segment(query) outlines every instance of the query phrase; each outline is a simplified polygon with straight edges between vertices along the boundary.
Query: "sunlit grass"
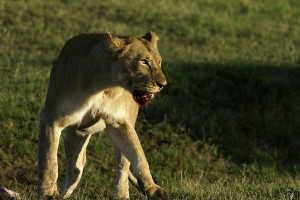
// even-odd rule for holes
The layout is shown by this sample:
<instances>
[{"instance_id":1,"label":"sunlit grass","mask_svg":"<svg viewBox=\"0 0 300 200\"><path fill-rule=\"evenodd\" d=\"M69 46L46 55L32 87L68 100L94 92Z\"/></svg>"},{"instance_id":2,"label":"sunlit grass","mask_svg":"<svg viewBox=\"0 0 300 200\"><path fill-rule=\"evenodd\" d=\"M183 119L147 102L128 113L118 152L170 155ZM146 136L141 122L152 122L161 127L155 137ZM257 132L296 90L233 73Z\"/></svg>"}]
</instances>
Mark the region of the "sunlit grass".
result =
<instances>
[{"instance_id":1,"label":"sunlit grass","mask_svg":"<svg viewBox=\"0 0 300 200\"><path fill-rule=\"evenodd\" d=\"M163 67L169 84L151 105L141 109L136 128L139 134L155 179L161 185L168 189L172 199L299 199L299 182L300 144L299 140L300 120L300 58L299 42L300 38L300 0L271 1L202 0L174 1L170 0L140 1L44 1L32 0L30 1L0 1L0 136L0 183L21 193L23 199L35 199L37 180L37 140L39 121L39 113L45 99L50 69L65 41L76 34L84 32L109 32L123 35L132 34L141 36L151 29L160 36L159 49L163 58ZM113 192L113 148L105 133L94 135L88 147L88 162L80 185L74 194L73 199L111 199ZM64 170L64 152L61 144L59 155L61 180ZM132 187L132 198L141 199L141 195Z\"/></svg>"}]
</instances>

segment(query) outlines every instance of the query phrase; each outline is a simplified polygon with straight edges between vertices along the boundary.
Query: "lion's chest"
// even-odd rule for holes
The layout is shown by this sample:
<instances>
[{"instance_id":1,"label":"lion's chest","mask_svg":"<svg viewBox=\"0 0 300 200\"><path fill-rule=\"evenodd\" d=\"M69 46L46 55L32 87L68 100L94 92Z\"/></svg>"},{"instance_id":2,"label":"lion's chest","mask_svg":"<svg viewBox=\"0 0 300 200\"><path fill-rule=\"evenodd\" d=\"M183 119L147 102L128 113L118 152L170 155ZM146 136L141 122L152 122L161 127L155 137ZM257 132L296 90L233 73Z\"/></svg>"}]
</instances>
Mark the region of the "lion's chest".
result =
<instances>
[{"instance_id":1,"label":"lion's chest","mask_svg":"<svg viewBox=\"0 0 300 200\"><path fill-rule=\"evenodd\" d=\"M86 132L87 133L92 133L104 130L107 125L117 126L125 121L129 117L127 116L130 112L130 106L127 104L132 104L132 100L127 98L129 97L123 89L115 88L113 89L106 90L90 98L88 104L87 109L81 120L79 120L78 125L78 129Z\"/></svg>"}]
</instances>

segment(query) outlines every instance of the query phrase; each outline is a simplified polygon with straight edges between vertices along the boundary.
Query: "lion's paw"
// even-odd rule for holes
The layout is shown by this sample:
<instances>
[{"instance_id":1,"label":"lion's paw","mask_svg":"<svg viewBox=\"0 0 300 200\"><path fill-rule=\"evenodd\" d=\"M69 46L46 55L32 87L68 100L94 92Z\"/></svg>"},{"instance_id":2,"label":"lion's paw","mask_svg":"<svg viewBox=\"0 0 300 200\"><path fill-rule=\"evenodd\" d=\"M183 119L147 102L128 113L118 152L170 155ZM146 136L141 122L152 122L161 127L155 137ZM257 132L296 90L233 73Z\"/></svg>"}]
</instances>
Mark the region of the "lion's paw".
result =
<instances>
[{"instance_id":1,"label":"lion's paw","mask_svg":"<svg viewBox=\"0 0 300 200\"><path fill-rule=\"evenodd\" d=\"M155 186L152 186L146 190L146 194L148 198L148 199L155 200L164 200L168 199L168 193L162 188L157 185L153 185Z\"/></svg>"}]
</instances>

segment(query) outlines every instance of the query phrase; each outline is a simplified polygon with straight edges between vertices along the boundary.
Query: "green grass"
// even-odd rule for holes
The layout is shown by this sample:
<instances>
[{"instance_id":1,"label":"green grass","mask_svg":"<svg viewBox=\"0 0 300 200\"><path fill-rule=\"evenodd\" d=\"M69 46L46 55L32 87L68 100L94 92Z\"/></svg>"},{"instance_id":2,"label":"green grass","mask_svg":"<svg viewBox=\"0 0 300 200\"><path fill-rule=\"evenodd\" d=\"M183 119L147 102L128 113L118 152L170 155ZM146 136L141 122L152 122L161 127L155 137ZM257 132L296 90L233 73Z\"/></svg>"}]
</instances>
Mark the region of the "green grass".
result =
<instances>
[{"instance_id":1,"label":"green grass","mask_svg":"<svg viewBox=\"0 0 300 200\"><path fill-rule=\"evenodd\" d=\"M43 1L34 0L30 1L0 1L0 184L20 192L24 199L35 199L37 179L37 153L39 114L45 99L50 69L65 41L76 34L84 32L110 32L124 35L128 34L141 35L150 30L156 32L160 37L159 48L163 58L163 67L169 83L168 87L160 94L152 104L141 110L136 127L138 131L155 180L169 190L171 199L299 199L300 185L299 179L300 157L300 47L300 2L296 0L277 0L253 1L219 0L215 1L203 0L174 1L170 0L109 1ZM105 133L94 135L88 147L88 162L80 185L74 194L73 199L112 199L113 181L113 149ZM65 160L61 144L59 155L61 180ZM132 199L143 198L132 188Z\"/></svg>"}]
</instances>

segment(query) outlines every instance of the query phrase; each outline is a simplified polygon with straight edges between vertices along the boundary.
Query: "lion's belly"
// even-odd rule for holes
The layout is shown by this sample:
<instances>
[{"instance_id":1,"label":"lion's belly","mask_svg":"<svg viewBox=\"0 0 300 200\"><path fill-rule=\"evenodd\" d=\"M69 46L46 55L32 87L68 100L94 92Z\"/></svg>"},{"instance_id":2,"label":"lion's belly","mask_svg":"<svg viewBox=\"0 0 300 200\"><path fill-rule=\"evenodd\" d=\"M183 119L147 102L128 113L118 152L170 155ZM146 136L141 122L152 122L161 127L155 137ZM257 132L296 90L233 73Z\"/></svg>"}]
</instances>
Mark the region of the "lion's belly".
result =
<instances>
[{"instance_id":1,"label":"lion's belly","mask_svg":"<svg viewBox=\"0 0 300 200\"><path fill-rule=\"evenodd\" d=\"M84 127L80 126L77 128L78 132L82 135L86 135L91 134L102 131L106 128L106 124L104 120L105 119L100 119L94 123Z\"/></svg>"}]
</instances>

